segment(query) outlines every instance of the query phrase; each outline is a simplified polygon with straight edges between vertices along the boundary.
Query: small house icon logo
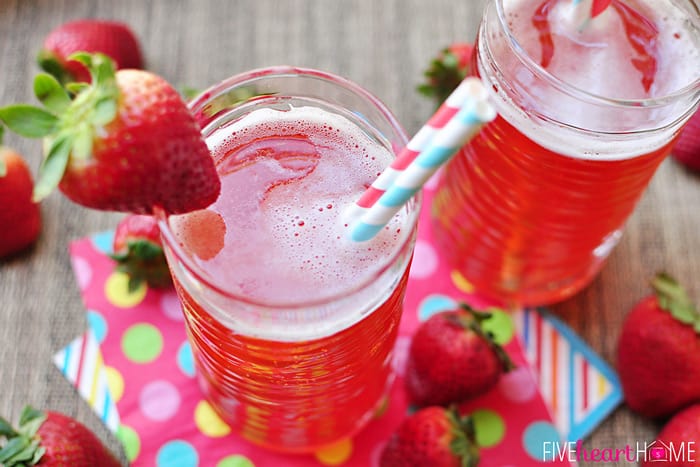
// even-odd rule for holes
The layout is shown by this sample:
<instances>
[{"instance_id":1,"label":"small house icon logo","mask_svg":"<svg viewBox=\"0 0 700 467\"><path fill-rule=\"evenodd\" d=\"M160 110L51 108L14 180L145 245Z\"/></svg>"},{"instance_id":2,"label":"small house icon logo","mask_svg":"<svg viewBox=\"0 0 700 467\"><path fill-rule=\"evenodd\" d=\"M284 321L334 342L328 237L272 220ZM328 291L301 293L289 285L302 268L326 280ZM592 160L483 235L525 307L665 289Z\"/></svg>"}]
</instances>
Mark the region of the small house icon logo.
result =
<instances>
[{"instance_id":1,"label":"small house icon logo","mask_svg":"<svg viewBox=\"0 0 700 467\"><path fill-rule=\"evenodd\" d=\"M670 458L670 449L668 445L662 441L656 440L648 445L647 446L647 462L669 462Z\"/></svg>"}]
</instances>

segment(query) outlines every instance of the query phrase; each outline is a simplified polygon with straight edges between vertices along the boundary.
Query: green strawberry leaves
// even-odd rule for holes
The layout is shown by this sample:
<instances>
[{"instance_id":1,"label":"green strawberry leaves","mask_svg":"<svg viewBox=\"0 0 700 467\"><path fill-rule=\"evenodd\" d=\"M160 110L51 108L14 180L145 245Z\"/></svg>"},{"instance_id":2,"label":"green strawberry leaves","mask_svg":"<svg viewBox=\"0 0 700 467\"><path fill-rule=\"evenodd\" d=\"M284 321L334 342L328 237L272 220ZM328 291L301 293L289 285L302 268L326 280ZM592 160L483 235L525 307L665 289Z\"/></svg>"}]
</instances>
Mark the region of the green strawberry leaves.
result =
<instances>
[{"instance_id":1,"label":"green strawberry leaves","mask_svg":"<svg viewBox=\"0 0 700 467\"><path fill-rule=\"evenodd\" d=\"M35 436L39 429L46 419L45 413L30 406L25 406L20 416L19 425L20 423L20 433L31 437Z\"/></svg>"},{"instance_id":2,"label":"green strawberry leaves","mask_svg":"<svg viewBox=\"0 0 700 467\"><path fill-rule=\"evenodd\" d=\"M449 47L440 50L440 54L430 62L429 67L425 70L423 74L426 81L418 85L416 89L418 93L426 97L433 99L438 107L444 101L468 74L468 67L464 67L460 65L461 57Z\"/></svg>"},{"instance_id":3,"label":"green strawberry leaves","mask_svg":"<svg viewBox=\"0 0 700 467\"><path fill-rule=\"evenodd\" d=\"M40 446L40 441L36 436L39 429L46 419L46 414L27 405L24 409L20 417L20 425L18 429L14 429L10 423L4 419L0 417L0 466L7 467L25 467L37 465L45 453L45 449Z\"/></svg>"},{"instance_id":4,"label":"green strawberry leaves","mask_svg":"<svg viewBox=\"0 0 700 467\"><path fill-rule=\"evenodd\" d=\"M683 287L672 277L666 273L662 272L656 275L652 282L652 286L655 290L659 306L670 313L676 319L682 323L693 327L696 333L700 334L700 313Z\"/></svg>"},{"instance_id":5,"label":"green strawberry leaves","mask_svg":"<svg viewBox=\"0 0 700 467\"><path fill-rule=\"evenodd\" d=\"M40 108L25 104L16 104L0 108L0 118L9 129L23 137L32 138L39 138L47 136L55 130L58 122L58 118L50 112Z\"/></svg>"},{"instance_id":6,"label":"green strawberry leaves","mask_svg":"<svg viewBox=\"0 0 700 467\"><path fill-rule=\"evenodd\" d=\"M116 80L115 63L105 55L80 52L67 57L85 65L91 72L92 84L80 83L72 83L65 87L53 76L47 73L39 73L34 80L34 93L43 107L21 104L7 106L0 109L0 120L11 130L22 136L30 138L45 138L45 159L40 168L33 196L34 200L38 202L52 192L59 184L72 160L86 160L91 157L94 141L103 128L116 118L118 110L119 89Z\"/></svg>"},{"instance_id":7,"label":"green strawberry leaves","mask_svg":"<svg viewBox=\"0 0 700 467\"><path fill-rule=\"evenodd\" d=\"M460 303L459 308L467 312L466 318L459 318L459 325L471 331L485 339L496 355L501 363L504 372L508 372L514 369L515 365L510 357L503 347L496 342L493 332L488 330L484 329L483 323L491 319L493 314L487 311L483 311L477 310L465 303Z\"/></svg>"},{"instance_id":8,"label":"green strawberry leaves","mask_svg":"<svg viewBox=\"0 0 700 467\"><path fill-rule=\"evenodd\" d=\"M46 108L54 115L58 115L67 110L71 103L71 100L67 92L53 76L45 73L38 74L34 81L34 92L39 101L43 103Z\"/></svg>"},{"instance_id":9,"label":"green strawberry leaves","mask_svg":"<svg viewBox=\"0 0 700 467\"><path fill-rule=\"evenodd\" d=\"M145 282L151 286L157 288L169 286L172 282L162 246L152 241L145 239L137 239L128 241L125 249L109 256L118 263L116 270L125 273L129 276L128 291L131 293L135 291Z\"/></svg>"},{"instance_id":10,"label":"green strawberry leaves","mask_svg":"<svg viewBox=\"0 0 700 467\"><path fill-rule=\"evenodd\" d=\"M54 140L51 145L48 153L41 165L39 172L41 175L38 179L33 191L33 199L37 202L49 195L59 183L67 167L74 141L72 135L66 134L62 134Z\"/></svg>"},{"instance_id":11,"label":"green strawberry leaves","mask_svg":"<svg viewBox=\"0 0 700 467\"><path fill-rule=\"evenodd\" d=\"M446 409L445 413L451 425L451 431L453 438L450 443L450 449L454 455L459 458L462 467L475 467L479 464L480 455L473 418L469 416L461 416L456 407L452 406Z\"/></svg>"},{"instance_id":12,"label":"green strawberry leaves","mask_svg":"<svg viewBox=\"0 0 700 467\"><path fill-rule=\"evenodd\" d=\"M74 77L65 68L58 60L54 54L48 51L42 50L37 57L37 63L42 70L53 76L62 84L66 84L73 81Z\"/></svg>"}]
</instances>

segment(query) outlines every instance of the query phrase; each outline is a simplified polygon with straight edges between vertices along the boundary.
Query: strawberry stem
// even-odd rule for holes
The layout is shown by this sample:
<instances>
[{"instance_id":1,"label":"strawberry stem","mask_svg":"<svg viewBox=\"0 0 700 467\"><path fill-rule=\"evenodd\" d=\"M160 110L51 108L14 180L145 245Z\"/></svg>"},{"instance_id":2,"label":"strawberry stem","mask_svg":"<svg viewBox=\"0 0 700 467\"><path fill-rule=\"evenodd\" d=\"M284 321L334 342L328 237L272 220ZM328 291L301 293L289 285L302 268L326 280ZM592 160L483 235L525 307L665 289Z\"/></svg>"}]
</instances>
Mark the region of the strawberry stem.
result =
<instances>
[{"instance_id":1,"label":"strawberry stem","mask_svg":"<svg viewBox=\"0 0 700 467\"><path fill-rule=\"evenodd\" d=\"M450 449L455 456L459 457L460 461L462 467L477 467L480 457L479 448L476 439L476 432L472 416L462 416L454 405L446 409L446 415L451 424L453 438L450 444Z\"/></svg>"},{"instance_id":2,"label":"strawberry stem","mask_svg":"<svg viewBox=\"0 0 700 467\"><path fill-rule=\"evenodd\" d=\"M8 128L22 136L30 138L45 138L45 159L40 168L33 196L34 201L40 201L56 188L63 177L70 160L80 159L85 160L91 157L94 138L104 127L116 118L119 89L116 82L115 63L104 54L89 54L81 52L70 56L68 60L75 60L83 64L90 70L92 81L89 85L84 83L66 88L62 87L59 80L46 73L39 73L34 80L34 91L38 100L43 104L43 108L22 104L12 105L0 108L0 118Z\"/></svg>"},{"instance_id":3,"label":"strawberry stem","mask_svg":"<svg viewBox=\"0 0 700 467\"><path fill-rule=\"evenodd\" d=\"M693 327L696 333L700 334L700 313L684 288L671 276L665 272L661 272L656 275L652 281L652 286L655 291L659 305L663 309L669 312L676 319L682 323Z\"/></svg>"},{"instance_id":4,"label":"strawberry stem","mask_svg":"<svg viewBox=\"0 0 700 467\"><path fill-rule=\"evenodd\" d=\"M37 62L40 68L52 76L64 85L75 80L72 74L65 69L59 62L54 54L43 49L37 56Z\"/></svg>"},{"instance_id":5,"label":"strawberry stem","mask_svg":"<svg viewBox=\"0 0 700 467\"><path fill-rule=\"evenodd\" d=\"M37 432L46 419L46 415L42 412L35 409L27 405L22 412L20 418L19 428L15 429L8 421L0 417L0 466L5 467L25 467L37 465L45 453L45 449L41 447Z\"/></svg>"},{"instance_id":6,"label":"strawberry stem","mask_svg":"<svg viewBox=\"0 0 700 467\"><path fill-rule=\"evenodd\" d=\"M461 326L469 329L486 340L500 361L504 372L508 372L514 369L515 365L510 357L503 347L496 342L493 332L485 330L482 325L483 322L492 318L493 314L489 312L474 309L473 307L463 302L458 306L469 314L469 318L461 320Z\"/></svg>"}]
</instances>

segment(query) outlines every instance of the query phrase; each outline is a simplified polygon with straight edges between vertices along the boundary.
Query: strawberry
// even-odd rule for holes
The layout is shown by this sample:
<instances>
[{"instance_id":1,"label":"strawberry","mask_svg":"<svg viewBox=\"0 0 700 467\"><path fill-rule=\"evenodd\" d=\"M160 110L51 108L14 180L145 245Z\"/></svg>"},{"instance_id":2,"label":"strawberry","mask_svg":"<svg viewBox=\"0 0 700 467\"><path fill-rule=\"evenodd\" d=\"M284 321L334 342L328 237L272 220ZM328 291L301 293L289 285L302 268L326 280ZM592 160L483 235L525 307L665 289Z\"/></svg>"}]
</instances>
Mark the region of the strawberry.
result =
<instances>
[{"instance_id":1,"label":"strawberry","mask_svg":"<svg viewBox=\"0 0 700 467\"><path fill-rule=\"evenodd\" d=\"M463 417L453 408L447 409L435 406L430 406L422 409L403 420L398 429L394 432L382 451L379 463L380 467L473 467L477 465L479 460L479 454L473 422L470 417Z\"/></svg>"},{"instance_id":2,"label":"strawberry","mask_svg":"<svg viewBox=\"0 0 700 467\"><path fill-rule=\"evenodd\" d=\"M700 466L700 450L698 446L700 443L700 404L695 404L684 409L673 416L662 429L656 439L658 442L653 444L665 450L673 447L674 457L666 460L673 460L674 464L668 464L680 467L687 467ZM642 462L642 467L653 467L658 465L661 460L654 460L651 456L647 455L646 461ZM664 454L670 454L670 452L664 452Z\"/></svg>"},{"instance_id":3,"label":"strawberry","mask_svg":"<svg viewBox=\"0 0 700 467\"><path fill-rule=\"evenodd\" d=\"M655 293L641 300L626 316L618 343L617 366L626 402L631 409L649 417L662 417L670 415L689 404L700 400L700 315L681 286L668 275L661 273L656 276L652 283Z\"/></svg>"},{"instance_id":4,"label":"strawberry","mask_svg":"<svg viewBox=\"0 0 700 467\"><path fill-rule=\"evenodd\" d=\"M113 61L103 55L78 54L72 57L89 67L93 76L93 84L73 83L68 88L76 93L73 100L54 78L44 73L37 75L34 84L35 93L45 108L14 104L0 109L0 117L10 129L26 137L44 137L46 157L41 167L33 195L36 200L44 199L57 185L70 200L90 208L148 214L159 208L168 214L182 213L206 207L216 199L220 190L220 181L210 154L193 117L175 89L159 76L140 70L120 70L115 73Z\"/></svg>"},{"instance_id":5,"label":"strawberry","mask_svg":"<svg viewBox=\"0 0 700 467\"><path fill-rule=\"evenodd\" d=\"M5 420L0 417L0 464L4 467L23 467L39 465L43 467L120 467L120 463L92 432L79 422L63 414L51 411L41 412L26 406L21 415L19 428L15 429Z\"/></svg>"},{"instance_id":6,"label":"strawberry","mask_svg":"<svg viewBox=\"0 0 700 467\"><path fill-rule=\"evenodd\" d=\"M113 252L111 256L117 263L117 270L128 274L130 278L128 286L130 291L135 291L145 280L151 287L161 288L166 287L172 283L165 257L161 240L159 227L154 216L131 214L122 219L117 226L113 241Z\"/></svg>"},{"instance_id":7,"label":"strawberry","mask_svg":"<svg viewBox=\"0 0 700 467\"><path fill-rule=\"evenodd\" d=\"M0 226L0 258L8 256L26 248L35 242L41 230L41 218L39 204L32 201L33 179L31 173L24 159L16 151L1 145L3 127L0 125Z\"/></svg>"},{"instance_id":8,"label":"strawberry","mask_svg":"<svg viewBox=\"0 0 700 467\"><path fill-rule=\"evenodd\" d=\"M470 64L473 46L467 43L454 43L442 50L437 57L432 60L429 67L424 73L426 82L418 86L418 92L430 98L434 99L438 106L443 102L470 72Z\"/></svg>"},{"instance_id":9,"label":"strawberry","mask_svg":"<svg viewBox=\"0 0 700 467\"><path fill-rule=\"evenodd\" d=\"M683 129L672 150L672 156L677 160L689 168L700 172L700 111L696 111Z\"/></svg>"},{"instance_id":10,"label":"strawberry","mask_svg":"<svg viewBox=\"0 0 700 467\"><path fill-rule=\"evenodd\" d=\"M91 78L89 70L80 61L69 59L71 55L77 52L102 53L113 59L118 69L132 68L143 69L143 60L139 44L134 34L128 26L120 22L92 19L80 19L65 23L52 30L46 38L37 59L41 68L54 76L62 83L74 81L89 82Z\"/></svg>"},{"instance_id":11,"label":"strawberry","mask_svg":"<svg viewBox=\"0 0 700 467\"><path fill-rule=\"evenodd\" d=\"M406 371L406 386L410 399L418 406L435 405L444 405L465 400L485 393L497 383L502 373L511 369L513 365L507 354L493 339L493 335L482 328L482 323L491 317L490 313L475 310L466 304L462 304L459 309L435 314L420 325L415 334L410 345Z\"/></svg>"}]
</instances>

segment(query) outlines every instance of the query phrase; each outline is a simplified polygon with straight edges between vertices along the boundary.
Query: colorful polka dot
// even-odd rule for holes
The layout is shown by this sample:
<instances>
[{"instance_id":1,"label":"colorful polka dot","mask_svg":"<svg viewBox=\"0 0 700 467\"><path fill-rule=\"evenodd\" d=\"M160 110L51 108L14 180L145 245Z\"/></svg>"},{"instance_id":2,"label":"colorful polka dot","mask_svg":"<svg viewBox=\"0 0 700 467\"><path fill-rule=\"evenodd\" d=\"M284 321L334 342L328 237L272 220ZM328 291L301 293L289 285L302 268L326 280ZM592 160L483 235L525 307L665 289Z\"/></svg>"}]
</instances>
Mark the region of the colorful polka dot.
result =
<instances>
[{"instance_id":1,"label":"colorful polka dot","mask_svg":"<svg viewBox=\"0 0 700 467\"><path fill-rule=\"evenodd\" d=\"M335 466L340 465L349 459L352 453L353 447L351 439L347 438L330 445L326 446L315 452L315 456L318 461L324 465Z\"/></svg>"},{"instance_id":2,"label":"colorful polka dot","mask_svg":"<svg viewBox=\"0 0 700 467\"><path fill-rule=\"evenodd\" d=\"M101 252L107 254L113 253L113 247L114 231L105 231L92 236L91 239L94 247Z\"/></svg>"},{"instance_id":3,"label":"colorful polka dot","mask_svg":"<svg viewBox=\"0 0 700 467\"><path fill-rule=\"evenodd\" d=\"M86 314L88 324L94 335L98 343L102 343L106 337L108 329L108 325L104 317L99 313L90 309Z\"/></svg>"},{"instance_id":4,"label":"colorful polka dot","mask_svg":"<svg viewBox=\"0 0 700 467\"><path fill-rule=\"evenodd\" d=\"M523 433L523 446L528 455L539 461L543 461L544 457L544 442L559 442L560 439L559 434L555 426L549 422L541 421L530 423Z\"/></svg>"},{"instance_id":5,"label":"colorful polka dot","mask_svg":"<svg viewBox=\"0 0 700 467\"><path fill-rule=\"evenodd\" d=\"M217 438L225 436L231 432L231 428L219 417L207 401L200 401L196 406L194 415L195 423L199 430L205 435L213 438Z\"/></svg>"},{"instance_id":6,"label":"colorful polka dot","mask_svg":"<svg viewBox=\"0 0 700 467\"><path fill-rule=\"evenodd\" d=\"M194 360L190 343L186 341L181 344L178 350L177 355L177 363L178 367L186 376L191 377L195 377L195 369Z\"/></svg>"},{"instance_id":7,"label":"colorful polka dot","mask_svg":"<svg viewBox=\"0 0 700 467\"><path fill-rule=\"evenodd\" d=\"M469 294L474 292L474 286L464 278L462 274L456 270L451 271L451 279L454 285L461 291Z\"/></svg>"},{"instance_id":8,"label":"colorful polka dot","mask_svg":"<svg viewBox=\"0 0 700 467\"><path fill-rule=\"evenodd\" d=\"M170 382L163 380L156 380L145 385L140 393L139 402L139 406L141 411L145 417L155 421L164 421L170 419L177 413L181 403L181 397L177 388Z\"/></svg>"},{"instance_id":9,"label":"colorful polka dot","mask_svg":"<svg viewBox=\"0 0 700 467\"><path fill-rule=\"evenodd\" d=\"M116 436L123 445L125 455L130 462L134 461L139 455L141 448L141 442L139 437L135 430L128 426L121 424L117 431Z\"/></svg>"},{"instance_id":10,"label":"colorful polka dot","mask_svg":"<svg viewBox=\"0 0 700 467\"><path fill-rule=\"evenodd\" d=\"M191 444L181 440L175 440L167 443L162 446L157 453L156 462L158 467L193 467L197 466L199 461L197 451Z\"/></svg>"},{"instance_id":11,"label":"colorful polka dot","mask_svg":"<svg viewBox=\"0 0 700 467\"><path fill-rule=\"evenodd\" d=\"M180 302L176 293L174 290L170 290L163 293L159 303L161 309L165 316L174 321L180 322L184 321L184 316L182 311Z\"/></svg>"},{"instance_id":12,"label":"colorful polka dot","mask_svg":"<svg viewBox=\"0 0 700 467\"><path fill-rule=\"evenodd\" d=\"M421 301L418 307L418 317L420 321L424 321L434 314L444 311L455 309L457 306L457 302L453 299L447 296L436 294L428 296Z\"/></svg>"},{"instance_id":13,"label":"colorful polka dot","mask_svg":"<svg viewBox=\"0 0 700 467\"><path fill-rule=\"evenodd\" d=\"M142 302L147 292L147 287L145 282L140 284L133 292L128 291L129 276L125 273L114 271L107 279L105 283L105 294L109 302L116 307L125 308L130 308L135 306Z\"/></svg>"},{"instance_id":14,"label":"colorful polka dot","mask_svg":"<svg viewBox=\"0 0 700 467\"><path fill-rule=\"evenodd\" d=\"M485 409L480 409L475 411L471 414L474 424L477 444L482 447L491 447L500 443L504 438L506 426L503 418L496 411Z\"/></svg>"},{"instance_id":15,"label":"colorful polka dot","mask_svg":"<svg viewBox=\"0 0 700 467\"><path fill-rule=\"evenodd\" d=\"M89 285L92 278L93 273L92 268L87 260L82 257L78 256L74 256L71 260L75 276L80 289L85 290Z\"/></svg>"},{"instance_id":16,"label":"colorful polka dot","mask_svg":"<svg viewBox=\"0 0 700 467\"><path fill-rule=\"evenodd\" d=\"M216 465L216 467L255 467L254 463L246 457L242 455L233 455L225 458L219 461Z\"/></svg>"},{"instance_id":17,"label":"colorful polka dot","mask_svg":"<svg viewBox=\"0 0 700 467\"><path fill-rule=\"evenodd\" d=\"M141 323L133 325L127 329L122 338L122 350L128 360L139 364L149 363L156 359L161 353L163 346L163 338L161 332L153 325L146 323Z\"/></svg>"},{"instance_id":18,"label":"colorful polka dot","mask_svg":"<svg viewBox=\"0 0 700 467\"><path fill-rule=\"evenodd\" d=\"M119 401L122 397L124 392L124 380L120 372L116 368L109 366L105 366L105 371L107 380L107 384L109 389L110 394L115 403Z\"/></svg>"},{"instance_id":19,"label":"colorful polka dot","mask_svg":"<svg viewBox=\"0 0 700 467\"><path fill-rule=\"evenodd\" d=\"M412 279L425 279L433 276L438 266L438 256L433 247L430 243L424 241L418 240L415 245L413 260L409 274Z\"/></svg>"},{"instance_id":20,"label":"colorful polka dot","mask_svg":"<svg viewBox=\"0 0 700 467\"><path fill-rule=\"evenodd\" d=\"M515 325L510 315L502 310L495 308L489 308L487 311L491 313L491 318L482 322L482 327L485 331L489 331L493 334L495 342L501 345L505 345L511 341L515 333Z\"/></svg>"},{"instance_id":21,"label":"colorful polka dot","mask_svg":"<svg viewBox=\"0 0 700 467\"><path fill-rule=\"evenodd\" d=\"M535 381L527 367L520 366L501 376L499 383L499 389L502 395L507 399L516 403L525 403L533 399L538 393L537 387Z\"/></svg>"}]
</instances>

